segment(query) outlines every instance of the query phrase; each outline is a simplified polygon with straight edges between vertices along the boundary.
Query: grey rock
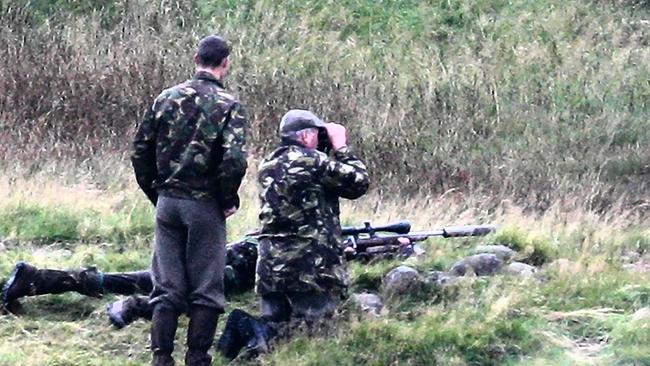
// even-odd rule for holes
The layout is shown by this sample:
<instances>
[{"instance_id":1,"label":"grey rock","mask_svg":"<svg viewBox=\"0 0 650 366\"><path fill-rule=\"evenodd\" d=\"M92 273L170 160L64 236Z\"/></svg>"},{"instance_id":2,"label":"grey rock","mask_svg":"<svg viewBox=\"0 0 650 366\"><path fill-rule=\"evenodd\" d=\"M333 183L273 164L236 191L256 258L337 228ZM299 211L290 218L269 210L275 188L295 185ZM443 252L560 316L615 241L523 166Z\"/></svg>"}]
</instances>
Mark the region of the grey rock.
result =
<instances>
[{"instance_id":1,"label":"grey rock","mask_svg":"<svg viewBox=\"0 0 650 366\"><path fill-rule=\"evenodd\" d=\"M11 248L17 246L19 243L19 241L15 239L7 238L4 238L0 239L0 251L3 251L7 249L7 248Z\"/></svg>"},{"instance_id":2,"label":"grey rock","mask_svg":"<svg viewBox=\"0 0 650 366\"><path fill-rule=\"evenodd\" d=\"M635 264L631 263L626 263L628 264L624 264L622 267L624 270L633 272L637 270L637 266Z\"/></svg>"},{"instance_id":3,"label":"grey rock","mask_svg":"<svg viewBox=\"0 0 650 366\"><path fill-rule=\"evenodd\" d=\"M358 294L353 294L352 299L355 305L363 312L372 315L379 315L383 307L383 303L381 298L378 295L369 293L362 293Z\"/></svg>"},{"instance_id":4,"label":"grey rock","mask_svg":"<svg viewBox=\"0 0 650 366\"><path fill-rule=\"evenodd\" d=\"M623 265L622 268L628 271L633 272L638 272L645 273L650 272L650 261L638 260L640 261L638 261L634 263L628 263Z\"/></svg>"},{"instance_id":5,"label":"grey rock","mask_svg":"<svg viewBox=\"0 0 650 366\"><path fill-rule=\"evenodd\" d=\"M638 310L633 314L632 318L632 322L637 323L646 323L646 322L650 323L650 308L646 307Z\"/></svg>"},{"instance_id":6,"label":"grey rock","mask_svg":"<svg viewBox=\"0 0 650 366\"><path fill-rule=\"evenodd\" d=\"M462 276L474 274L478 276L494 275L503 267L504 262L495 255L493 254L477 254L465 258L455 263L451 268L449 272L451 275L458 276Z\"/></svg>"},{"instance_id":7,"label":"grey rock","mask_svg":"<svg viewBox=\"0 0 650 366\"><path fill-rule=\"evenodd\" d=\"M622 261L626 263L634 263L638 262L641 258L641 256L638 252L634 251L630 251L628 252L621 257Z\"/></svg>"},{"instance_id":8,"label":"grey rock","mask_svg":"<svg viewBox=\"0 0 650 366\"><path fill-rule=\"evenodd\" d=\"M525 277L533 277L537 271L536 267L524 263L518 262L514 262L507 265L503 268L503 272L507 274L515 275Z\"/></svg>"},{"instance_id":9,"label":"grey rock","mask_svg":"<svg viewBox=\"0 0 650 366\"><path fill-rule=\"evenodd\" d=\"M422 277L418 271L410 267L402 265L392 270L383 278L383 288L385 295L390 296L404 294L415 290L421 286L424 282Z\"/></svg>"},{"instance_id":10,"label":"grey rock","mask_svg":"<svg viewBox=\"0 0 650 366\"><path fill-rule=\"evenodd\" d=\"M515 256L517 252L510 248L504 245L494 244L496 245L479 245L473 250L473 254L483 254L483 253L496 255L498 258L505 262L507 262Z\"/></svg>"},{"instance_id":11,"label":"grey rock","mask_svg":"<svg viewBox=\"0 0 650 366\"><path fill-rule=\"evenodd\" d=\"M427 283L439 286L444 286L442 285L450 284L456 277L450 275L449 273L441 271L431 271L427 274L425 279Z\"/></svg>"}]
</instances>

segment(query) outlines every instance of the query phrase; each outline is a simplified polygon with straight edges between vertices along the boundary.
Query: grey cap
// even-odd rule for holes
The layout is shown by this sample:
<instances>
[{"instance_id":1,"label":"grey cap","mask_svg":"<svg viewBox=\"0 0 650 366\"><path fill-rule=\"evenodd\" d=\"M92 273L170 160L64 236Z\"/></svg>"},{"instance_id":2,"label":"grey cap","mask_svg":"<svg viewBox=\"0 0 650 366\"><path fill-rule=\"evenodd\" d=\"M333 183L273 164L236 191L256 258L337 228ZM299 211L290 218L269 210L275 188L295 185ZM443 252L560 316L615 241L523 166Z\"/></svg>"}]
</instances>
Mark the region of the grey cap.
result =
<instances>
[{"instance_id":1,"label":"grey cap","mask_svg":"<svg viewBox=\"0 0 650 366\"><path fill-rule=\"evenodd\" d=\"M284 136L294 132L309 128L325 128L325 122L324 122L310 111L297 109L294 109L289 111L282 117L280 125L280 134Z\"/></svg>"}]
</instances>

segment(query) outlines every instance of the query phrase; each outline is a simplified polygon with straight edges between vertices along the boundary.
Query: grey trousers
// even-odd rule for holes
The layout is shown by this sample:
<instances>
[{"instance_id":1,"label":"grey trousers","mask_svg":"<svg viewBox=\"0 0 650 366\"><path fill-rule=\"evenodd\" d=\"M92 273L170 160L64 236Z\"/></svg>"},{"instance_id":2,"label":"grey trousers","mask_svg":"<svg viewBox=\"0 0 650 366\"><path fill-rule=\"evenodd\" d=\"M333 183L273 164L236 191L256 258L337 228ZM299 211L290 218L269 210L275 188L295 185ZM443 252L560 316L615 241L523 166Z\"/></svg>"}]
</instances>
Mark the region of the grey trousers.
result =
<instances>
[{"instance_id":1,"label":"grey trousers","mask_svg":"<svg viewBox=\"0 0 650 366\"><path fill-rule=\"evenodd\" d=\"M174 198L161 196L157 200L156 211L155 243L152 266L153 289L151 295L151 304L155 306L160 305L174 309L179 312L185 312L189 306L204 306L224 311L225 304L223 278L226 256L225 246L226 242L225 219L223 212L218 203Z\"/></svg>"}]
</instances>

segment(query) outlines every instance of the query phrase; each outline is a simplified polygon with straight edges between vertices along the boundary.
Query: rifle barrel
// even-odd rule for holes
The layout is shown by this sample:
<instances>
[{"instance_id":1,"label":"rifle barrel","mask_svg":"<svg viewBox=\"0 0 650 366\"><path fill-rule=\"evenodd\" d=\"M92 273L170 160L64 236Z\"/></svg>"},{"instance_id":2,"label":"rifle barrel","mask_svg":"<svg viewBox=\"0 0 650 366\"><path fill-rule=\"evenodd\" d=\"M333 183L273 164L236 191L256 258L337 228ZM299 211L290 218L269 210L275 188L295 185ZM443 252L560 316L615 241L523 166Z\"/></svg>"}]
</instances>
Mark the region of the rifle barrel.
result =
<instances>
[{"instance_id":1,"label":"rifle barrel","mask_svg":"<svg viewBox=\"0 0 650 366\"><path fill-rule=\"evenodd\" d=\"M443 236L446 237L451 237L474 236L483 236L495 231L496 227L492 225L469 225L465 226L452 226L443 228L444 233Z\"/></svg>"},{"instance_id":2,"label":"rifle barrel","mask_svg":"<svg viewBox=\"0 0 650 366\"><path fill-rule=\"evenodd\" d=\"M383 242L384 243L388 240L394 239L402 237L409 238L413 241L422 241L429 237L438 236L445 237L443 238L456 237L483 236L495 231L496 227L492 225L467 225L465 226L451 226L440 229L425 231L414 231L404 234L379 235L368 238L359 238L357 243L367 246L376 245Z\"/></svg>"}]
</instances>

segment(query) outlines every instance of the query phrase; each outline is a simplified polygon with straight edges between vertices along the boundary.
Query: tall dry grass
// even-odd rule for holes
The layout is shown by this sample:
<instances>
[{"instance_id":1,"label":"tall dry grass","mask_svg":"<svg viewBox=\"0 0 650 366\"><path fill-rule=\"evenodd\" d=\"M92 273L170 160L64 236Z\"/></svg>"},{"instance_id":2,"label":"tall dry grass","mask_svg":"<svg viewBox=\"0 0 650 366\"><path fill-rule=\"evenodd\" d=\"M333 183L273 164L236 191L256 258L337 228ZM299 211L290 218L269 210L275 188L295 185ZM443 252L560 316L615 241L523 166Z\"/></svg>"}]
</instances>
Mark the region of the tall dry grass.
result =
<instances>
[{"instance_id":1,"label":"tall dry grass","mask_svg":"<svg viewBox=\"0 0 650 366\"><path fill-rule=\"evenodd\" d=\"M278 118L289 108L310 108L327 119L349 125L354 145L367 162L373 177L373 190L384 198L404 194L440 195L446 193L485 197L495 204L509 198L530 209L550 209L557 201L578 199L583 208L602 211L623 202L628 207L645 207L650 134L647 128L649 86L648 8L635 2L479 1L460 0L440 2L389 1L381 7L370 1L347 1L327 4L317 1L172 2L147 3L136 0L123 0L104 10L44 13L36 6L2 1L0 51L0 140L0 165L11 175L32 174L53 164L82 165L82 171L101 172L106 155L118 155L125 163L133 128L155 95L163 88L190 77L192 48L201 36L215 31L232 40L234 65L228 86L242 98L250 115L252 152L257 158L274 146Z\"/></svg>"}]
</instances>

